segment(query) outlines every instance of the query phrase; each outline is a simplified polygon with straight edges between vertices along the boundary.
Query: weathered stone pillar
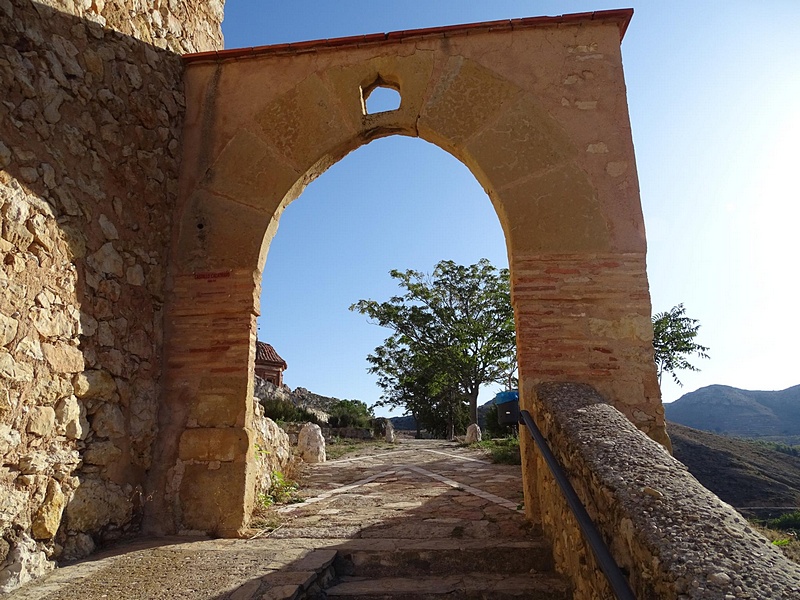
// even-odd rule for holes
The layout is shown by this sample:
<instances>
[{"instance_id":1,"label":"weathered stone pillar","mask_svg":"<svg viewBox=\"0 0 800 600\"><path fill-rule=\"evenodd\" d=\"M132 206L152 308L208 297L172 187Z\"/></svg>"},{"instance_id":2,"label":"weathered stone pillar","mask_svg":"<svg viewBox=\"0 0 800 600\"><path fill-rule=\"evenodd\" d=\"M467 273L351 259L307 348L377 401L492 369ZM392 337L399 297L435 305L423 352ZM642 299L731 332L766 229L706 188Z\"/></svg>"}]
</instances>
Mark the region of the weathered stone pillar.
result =
<instances>
[{"instance_id":1,"label":"weathered stone pillar","mask_svg":"<svg viewBox=\"0 0 800 600\"><path fill-rule=\"evenodd\" d=\"M512 263L512 296L516 314L521 398L521 408L537 414L537 401L534 388L540 382L580 382L592 385L614 406L646 433L669 449L670 444L665 432L662 406L652 358L652 326L650 322L650 302L643 254L577 253L573 254L519 257ZM537 466L532 442L524 435L524 463L531 476L526 478L526 503L529 519L538 520L535 483L544 473L536 474Z\"/></svg>"},{"instance_id":2,"label":"weathered stone pillar","mask_svg":"<svg viewBox=\"0 0 800 600\"><path fill-rule=\"evenodd\" d=\"M151 531L162 532L198 530L226 537L236 536L247 524L252 507L255 485L253 469L253 383L251 375L254 363L255 319L253 312L253 295L257 287L252 270L183 273L175 278L170 316L167 326L168 344L166 389L160 414L159 454L161 467L150 480L154 503L145 525Z\"/></svg>"}]
</instances>

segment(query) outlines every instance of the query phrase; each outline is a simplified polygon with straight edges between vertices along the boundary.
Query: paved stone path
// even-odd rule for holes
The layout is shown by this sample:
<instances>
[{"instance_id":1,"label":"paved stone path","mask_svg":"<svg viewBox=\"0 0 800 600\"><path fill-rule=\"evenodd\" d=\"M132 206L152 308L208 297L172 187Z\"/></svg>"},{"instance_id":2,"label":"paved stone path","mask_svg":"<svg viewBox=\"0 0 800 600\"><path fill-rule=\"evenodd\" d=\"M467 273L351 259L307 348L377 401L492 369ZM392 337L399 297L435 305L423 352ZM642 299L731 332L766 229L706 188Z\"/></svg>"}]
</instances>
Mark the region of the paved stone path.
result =
<instances>
[{"instance_id":1,"label":"paved stone path","mask_svg":"<svg viewBox=\"0 0 800 600\"><path fill-rule=\"evenodd\" d=\"M51 575L10 595L15 600L175 599L256 600L296 597L303 590L331 578L333 558L352 548L401 551L420 547L430 552L449 550L468 553L471 548L480 555L485 541L502 538L504 544L527 550L542 543L533 539L522 513L521 475L519 466L494 465L486 461L481 453L446 442L408 440L396 445L396 449L306 467L301 492L307 501L278 509L283 524L270 533L247 540L219 540L183 538L138 541L55 571Z\"/></svg>"}]
</instances>

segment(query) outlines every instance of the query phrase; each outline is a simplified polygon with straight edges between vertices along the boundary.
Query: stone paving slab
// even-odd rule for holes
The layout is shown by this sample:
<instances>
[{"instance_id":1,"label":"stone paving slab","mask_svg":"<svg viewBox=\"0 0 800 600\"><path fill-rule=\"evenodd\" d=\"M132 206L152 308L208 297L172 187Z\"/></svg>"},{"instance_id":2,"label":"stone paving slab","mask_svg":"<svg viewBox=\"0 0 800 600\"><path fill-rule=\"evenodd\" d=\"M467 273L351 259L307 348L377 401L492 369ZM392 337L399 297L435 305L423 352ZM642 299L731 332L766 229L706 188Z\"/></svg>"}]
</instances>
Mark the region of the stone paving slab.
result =
<instances>
[{"instance_id":1,"label":"stone paving slab","mask_svg":"<svg viewBox=\"0 0 800 600\"><path fill-rule=\"evenodd\" d=\"M520 466L493 465L485 461L480 453L445 442L417 441L398 444L398 450L308 466L303 477L301 490L307 501L280 509L283 525L268 535L248 540L216 540L181 537L136 541L63 568L7 596L14 600L94 600L123 598L131 600L189 599L198 600L263 600L299 597L325 575L338 551L364 549L387 551L478 548L493 544L519 544L520 549L530 548L531 534L522 512L522 488Z\"/></svg>"}]
</instances>

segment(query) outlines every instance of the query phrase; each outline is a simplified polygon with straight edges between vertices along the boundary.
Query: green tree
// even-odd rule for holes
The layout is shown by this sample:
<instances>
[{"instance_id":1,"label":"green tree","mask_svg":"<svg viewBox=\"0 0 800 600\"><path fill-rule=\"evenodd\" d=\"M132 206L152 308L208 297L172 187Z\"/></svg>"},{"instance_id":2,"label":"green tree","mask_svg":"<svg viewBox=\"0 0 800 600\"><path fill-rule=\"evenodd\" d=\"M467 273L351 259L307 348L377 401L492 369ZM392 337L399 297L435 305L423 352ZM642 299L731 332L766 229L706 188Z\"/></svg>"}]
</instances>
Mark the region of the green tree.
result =
<instances>
[{"instance_id":1,"label":"green tree","mask_svg":"<svg viewBox=\"0 0 800 600\"><path fill-rule=\"evenodd\" d=\"M372 409L365 403L361 401L344 399L334 402L329 409L330 414L329 425L332 427L356 427L365 428L370 426L374 416Z\"/></svg>"},{"instance_id":2,"label":"green tree","mask_svg":"<svg viewBox=\"0 0 800 600\"><path fill-rule=\"evenodd\" d=\"M401 407L414 417L417 427L417 438L423 428L436 437L454 438L456 430L461 431L468 423L468 413L466 399L458 392L457 383L453 380L452 375L441 369L439 364L424 354L413 354L399 347L394 337L390 337L383 345L375 349L375 354L368 356L368 361L372 363L371 372L379 375L378 384L383 390L382 398L375 406Z\"/></svg>"},{"instance_id":3,"label":"green tree","mask_svg":"<svg viewBox=\"0 0 800 600\"><path fill-rule=\"evenodd\" d=\"M654 352L659 384L661 383L663 373L670 373L675 382L682 385L675 372L682 369L694 371L700 370L687 361L692 354L702 358L709 358L707 352L709 348L700 344L695 341L700 325L698 321L686 316L683 304L679 304L668 311L655 314L652 318L654 330Z\"/></svg>"},{"instance_id":4,"label":"green tree","mask_svg":"<svg viewBox=\"0 0 800 600\"><path fill-rule=\"evenodd\" d=\"M371 372L379 375L379 384L384 389L383 402L395 406L404 406L413 415L425 413L432 405L440 407L439 412L453 415L451 421L456 424L459 403L468 403L470 422L477 422L477 399L481 385L493 382L508 383L516 369L516 346L513 311L510 300L509 273L507 269L497 269L485 258L476 264L463 266L450 261L440 261L430 276L414 270L389 272L405 292L385 302L361 300L352 305L351 309L367 316L379 325L394 331L368 358Z\"/></svg>"}]
</instances>

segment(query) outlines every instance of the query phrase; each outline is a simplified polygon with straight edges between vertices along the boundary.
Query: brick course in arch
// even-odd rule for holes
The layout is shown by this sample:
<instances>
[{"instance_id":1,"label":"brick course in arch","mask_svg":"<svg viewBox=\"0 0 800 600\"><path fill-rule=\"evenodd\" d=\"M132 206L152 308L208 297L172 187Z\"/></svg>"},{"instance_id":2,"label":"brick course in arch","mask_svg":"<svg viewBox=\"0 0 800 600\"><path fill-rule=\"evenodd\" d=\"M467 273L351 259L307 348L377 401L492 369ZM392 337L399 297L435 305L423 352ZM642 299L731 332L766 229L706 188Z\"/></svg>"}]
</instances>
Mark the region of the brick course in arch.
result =
<instances>
[{"instance_id":1,"label":"brick course in arch","mask_svg":"<svg viewBox=\"0 0 800 600\"><path fill-rule=\"evenodd\" d=\"M158 453L162 461L152 471L150 488L156 491L146 521L151 530L197 529L233 536L245 526L253 502L252 371L262 269L283 208L300 195L306 184L352 150L376 138L396 134L420 137L439 146L465 163L487 191L502 224L507 243L518 334L522 405L536 413L535 385L545 380L590 383L645 433L669 446L652 355L651 309L645 266L646 245L621 61L620 40L632 13L623 10L550 18L525 19L185 56L187 109L180 187L179 231L173 247L165 334L166 374ZM399 89L402 101L398 110L365 115L361 92L378 82ZM530 517L536 518L533 483L527 489ZM529 483L534 462L527 458L523 466Z\"/></svg>"}]
</instances>

